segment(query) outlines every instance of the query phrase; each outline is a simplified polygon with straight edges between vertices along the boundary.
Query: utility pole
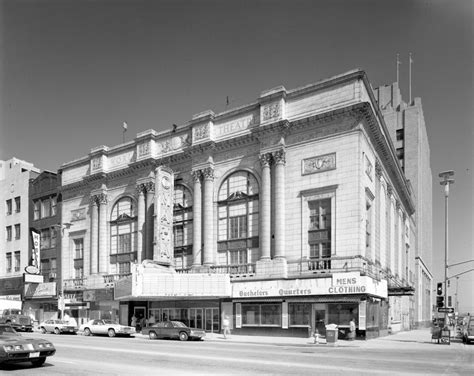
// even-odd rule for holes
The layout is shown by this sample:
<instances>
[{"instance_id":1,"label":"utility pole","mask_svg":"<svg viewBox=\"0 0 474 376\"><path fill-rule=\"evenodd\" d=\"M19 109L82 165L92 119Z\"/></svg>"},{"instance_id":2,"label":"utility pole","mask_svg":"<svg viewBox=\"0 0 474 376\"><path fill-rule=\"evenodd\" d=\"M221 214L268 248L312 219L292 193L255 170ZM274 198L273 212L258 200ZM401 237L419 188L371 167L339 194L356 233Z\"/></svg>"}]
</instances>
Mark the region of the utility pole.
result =
<instances>
[{"instance_id":1,"label":"utility pole","mask_svg":"<svg viewBox=\"0 0 474 376\"><path fill-rule=\"evenodd\" d=\"M449 170L451 171L447 171L439 173L439 177L443 179L439 184L444 185L445 207L445 262L444 269L445 273L444 284L445 289L444 294L444 301L447 306L447 295L448 295L447 291L448 287L447 283L448 277L447 278L448 266L448 206L449 188L450 184L454 184L454 179L450 178L454 175L454 171ZM447 328L447 322L448 314L445 310L444 320L445 324L445 328Z\"/></svg>"}]
</instances>

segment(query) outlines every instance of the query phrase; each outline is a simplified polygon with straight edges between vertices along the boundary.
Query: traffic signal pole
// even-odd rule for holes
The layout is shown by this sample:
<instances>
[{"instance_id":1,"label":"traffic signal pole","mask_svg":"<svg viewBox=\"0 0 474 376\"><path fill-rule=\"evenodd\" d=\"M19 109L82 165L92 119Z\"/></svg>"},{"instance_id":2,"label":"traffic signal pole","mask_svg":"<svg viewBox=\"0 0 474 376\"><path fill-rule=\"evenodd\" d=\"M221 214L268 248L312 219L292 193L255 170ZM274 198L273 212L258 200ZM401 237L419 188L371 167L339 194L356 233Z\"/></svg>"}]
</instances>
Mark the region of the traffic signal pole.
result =
<instances>
[{"instance_id":1,"label":"traffic signal pole","mask_svg":"<svg viewBox=\"0 0 474 376\"><path fill-rule=\"evenodd\" d=\"M444 301L446 306L448 302L447 299L448 291L447 293L448 287L447 283L448 279L447 275L448 267L448 206L449 188L450 184L454 184L454 179L450 179L454 175L454 171L446 171L439 174L439 177L444 179L439 184L444 185L445 205L445 263L444 267L445 271L444 286L445 289L444 294ZM445 319L445 327L447 327L447 322L448 314L449 313L445 312L444 321Z\"/></svg>"}]
</instances>

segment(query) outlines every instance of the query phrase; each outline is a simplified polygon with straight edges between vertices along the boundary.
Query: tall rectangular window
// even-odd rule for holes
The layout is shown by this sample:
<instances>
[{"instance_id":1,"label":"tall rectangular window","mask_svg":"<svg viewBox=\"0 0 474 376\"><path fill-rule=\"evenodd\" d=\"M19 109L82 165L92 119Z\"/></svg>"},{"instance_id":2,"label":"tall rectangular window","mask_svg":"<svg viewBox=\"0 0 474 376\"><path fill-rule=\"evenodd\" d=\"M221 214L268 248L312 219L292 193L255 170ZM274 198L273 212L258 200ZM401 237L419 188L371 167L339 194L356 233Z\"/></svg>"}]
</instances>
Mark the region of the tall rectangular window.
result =
<instances>
[{"instance_id":1,"label":"tall rectangular window","mask_svg":"<svg viewBox=\"0 0 474 376\"><path fill-rule=\"evenodd\" d=\"M288 303L289 325L292 326L306 326L310 325L310 321L311 303Z\"/></svg>"},{"instance_id":2,"label":"tall rectangular window","mask_svg":"<svg viewBox=\"0 0 474 376\"><path fill-rule=\"evenodd\" d=\"M308 202L309 210L309 218L308 241L310 248L310 257L312 258L331 257L331 199L327 198Z\"/></svg>"},{"instance_id":3,"label":"tall rectangular window","mask_svg":"<svg viewBox=\"0 0 474 376\"><path fill-rule=\"evenodd\" d=\"M57 271L57 259L53 258L51 259L50 260L50 271L56 273Z\"/></svg>"},{"instance_id":4,"label":"tall rectangular window","mask_svg":"<svg viewBox=\"0 0 474 376\"><path fill-rule=\"evenodd\" d=\"M404 129L399 129L397 130L396 131L396 140L399 141L403 141L404 139Z\"/></svg>"},{"instance_id":5,"label":"tall rectangular window","mask_svg":"<svg viewBox=\"0 0 474 376\"><path fill-rule=\"evenodd\" d=\"M15 251L14 256L14 268L15 272L21 271L20 270L20 251Z\"/></svg>"},{"instance_id":6,"label":"tall rectangular window","mask_svg":"<svg viewBox=\"0 0 474 376\"><path fill-rule=\"evenodd\" d=\"M36 220L40 219L41 202L42 201L38 200L33 203L34 207L34 215L33 219Z\"/></svg>"},{"instance_id":7,"label":"tall rectangular window","mask_svg":"<svg viewBox=\"0 0 474 376\"><path fill-rule=\"evenodd\" d=\"M41 201L41 218L51 217L51 206L50 199L45 199Z\"/></svg>"},{"instance_id":8,"label":"tall rectangular window","mask_svg":"<svg viewBox=\"0 0 474 376\"><path fill-rule=\"evenodd\" d=\"M12 239L12 226L7 226L6 229L6 239L7 241L11 241Z\"/></svg>"},{"instance_id":9,"label":"tall rectangular window","mask_svg":"<svg viewBox=\"0 0 474 376\"><path fill-rule=\"evenodd\" d=\"M17 197L15 197L15 210L17 213L21 211L21 197L19 196Z\"/></svg>"},{"instance_id":10,"label":"tall rectangular window","mask_svg":"<svg viewBox=\"0 0 474 376\"><path fill-rule=\"evenodd\" d=\"M21 229L20 224L15 224L15 239L20 239L21 237Z\"/></svg>"},{"instance_id":11,"label":"tall rectangular window","mask_svg":"<svg viewBox=\"0 0 474 376\"><path fill-rule=\"evenodd\" d=\"M74 239L74 259L82 259L83 257L84 242L83 238L77 238L79 239Z\"/></svg>"},{"instance_id":12,"label":"tall rectangular window","mask_svg":"<svg viewBox=\"0 0 474 376\"><path fill-rule=\"evenodd\" d=\"M77 279L82 279L83 277L83 267L81 266L76 266L74 269L74 278Z\"/></svg>"},{"instance_id":13,"label":"tall rectangular window","mask_svg":"<svg viewBox=\"0 0 474 376\"><path fill-rule=\"evenodd\" d=\"M12 200L10 199L8 200L6 200L6 215L11 215L12 213Z\"/></svg>"},{"instance_id":14,"label":"tall rectangular window","mask_svg":"<svg viewBox=\"0 0 474 376\"><path fill-rule=\"evenodd\" d=\"M9 252L7 253L6 254L6 270L9 274L12 270L12 254L13 253Z\"/></svg>"},{"instance_id":15,"label":"tall rectangular window","mask_svg":"<svg viewBox=\"0 0 474 376\"><path fill-rule=\"evenodd\" d=\"M122 262L118 264L119 266L119 274L130 274L130 262Z\"/></svg>"},{"instance_id":16,"label":"tall rectangular window","mask_svg":"<svg viewBox=\"0 0 474 376\"><path fill-rule=\"evenodd\" d=\"M51 238L51 248L55 248L57 244L57 234L58 232L56 228L52 227L50 230Z\"/></svg>"},{"instance_id":17,"label":"tall rectangular window","mask_svg":"<svg viewBox=\"0 0 474 376\"><path fill-rule=\"evenodd\" d=\"M51 233L49 228L41 230L41 249L47 249L51 247Z\"/></svg>"},{"instance_id":18,"label":"tall rectangular window","mask_svg":"<svg viewBox=\"0 0 474 376\"><path fill-rule=\"evenodd\" d=\"M372 203L368 201L366 203L366 247L367 255L369 255L371 250L372 238Z\"/></svg>"},{"instance_id":19,"label":"tall rectangular window","mask_svg":"<svg viewBox=\"0 0 474 376\"><path fill-rule=\"evenodd\" d=\"M57 197L55 196L51 198L51 216L55 216L57 213Z\"/></svg>"}]
</instances>

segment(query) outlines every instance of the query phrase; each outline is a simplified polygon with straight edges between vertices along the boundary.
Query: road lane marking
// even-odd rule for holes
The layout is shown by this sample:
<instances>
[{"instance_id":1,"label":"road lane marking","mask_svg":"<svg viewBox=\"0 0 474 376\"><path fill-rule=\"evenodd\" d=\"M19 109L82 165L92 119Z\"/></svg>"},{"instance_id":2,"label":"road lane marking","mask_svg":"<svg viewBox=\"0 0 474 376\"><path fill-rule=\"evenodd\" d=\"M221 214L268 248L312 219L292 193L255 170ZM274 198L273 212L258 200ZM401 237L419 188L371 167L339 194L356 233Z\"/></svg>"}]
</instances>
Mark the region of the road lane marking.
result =
<instances>
[{"instance_id":1,"label":"road lane marking","mask_svg":"<svg viewBox=\"0 0 474 376\"><path fill-rule=\"evenodd\" d=\"M387 370L378 369L374 370L367 369L367 365L362 365L357 368L353 364L352 366L330 365L317 363L315 364L304 364L279 361L247 358L246 359L234 358L230 357L186 354L186 358L201 361L205 360L212 361L230 362L269 366L278 366L290 368L301 368L318 370L327 369L325 370L351 371L353 372L359 370L364 372L364 374L393 374L393 369ZM94 351L103 351L119 353L135 354L155 356L160 355L178 358L182 360L182 353L159 351L149 351L126 349L118 349L88 346L68 345L63 345L64 347L68 347ZM398 375L404 374L409 375L417 374L413 370L409 371L397 370Z\"/></svg>"}]
</instances>

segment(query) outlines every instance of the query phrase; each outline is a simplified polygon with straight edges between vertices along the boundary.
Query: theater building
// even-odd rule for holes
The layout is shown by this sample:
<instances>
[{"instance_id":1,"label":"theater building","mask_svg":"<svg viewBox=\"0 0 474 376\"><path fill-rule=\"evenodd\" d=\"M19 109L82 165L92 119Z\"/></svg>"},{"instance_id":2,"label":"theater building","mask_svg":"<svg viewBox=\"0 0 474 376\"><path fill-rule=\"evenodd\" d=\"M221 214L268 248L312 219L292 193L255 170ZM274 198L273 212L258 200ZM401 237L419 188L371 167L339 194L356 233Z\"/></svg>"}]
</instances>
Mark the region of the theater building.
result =
<instances>
[{"instance_id":1,"label":"theater building","mask_svg":"<svg viewBox=\"0 0 474 376\"><path fill-rule=\"evenodd\" d=\"M222 314L231 315L233 333L302 336L331 323L339 325L342 335L354 317L359 337L369 338L385 334L390 324L389 290L407 291L411 289L409 277L415 262L410 236L414 229L414 205L410 189L366 74L357 70L292 90L281 87L262 92L255 102L217 114L207 111L197 114L187 123L163 132L149 130L138 134L132 141L113 147L101 146L92 149L87 156L62 165L62 219L73 224L62 238L62 269L65 293L74 293L87 307L88 318L109 317L129 323L132 315L154 316L155 320L178 319L210 331L219 331Z\"/></svg>"}]
</instances>

